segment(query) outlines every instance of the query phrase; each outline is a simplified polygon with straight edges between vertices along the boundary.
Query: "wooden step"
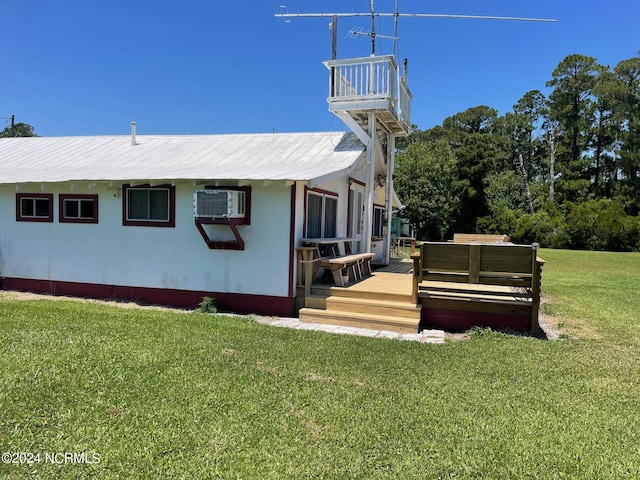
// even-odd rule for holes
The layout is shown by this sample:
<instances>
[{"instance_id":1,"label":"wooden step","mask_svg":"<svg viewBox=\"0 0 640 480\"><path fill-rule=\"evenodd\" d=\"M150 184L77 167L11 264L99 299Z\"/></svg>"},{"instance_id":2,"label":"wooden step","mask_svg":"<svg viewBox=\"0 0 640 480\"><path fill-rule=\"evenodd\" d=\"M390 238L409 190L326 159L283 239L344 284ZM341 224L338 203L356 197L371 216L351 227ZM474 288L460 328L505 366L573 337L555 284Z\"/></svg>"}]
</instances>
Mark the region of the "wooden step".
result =
<instances>
[{"instance_id":1,"label":"wooden step","mask_svg":"<svg viewBox=\"0 0 640 480\"><path fill-rule=\"evenodd\" d=\"M314 295L330 297L336 297L353 298L371 300L377 300L403 303L411 303L411 297L410 290L408 293L388 292L362 290L354 288L344 288L328 286L316 286L314 285L311 290L311 294Z\"/></svg>"},{"instance_id":2,"label":"wooden step","mask_svg":"<svg viewBox=\"0 0 640 480\"><path fill-rule=\"evenodd\" d=\"M304 305L308 308L323 309L327 309L326 302L328 297L321 295L312 295L305 297L305 301Z\"/></svg>"},{"instance_id":3,"label":"wooden step","mask_svg":"<svg viewBox=\"0 0 640 480\"><path fill-rule=\"evenodd\" d=\"M404 333L417 333L419 328L420 318L415 318L397 317L391 316L349 312L344 312L333 310L325 310L309 308L304 308L299 311L299 318L301 322L328 324L347 326L362 328L389 330Z\"/></svg>"},{"instance_id":4,"label":"wooden step","mask_svg":"<svg viewBox=\"0 0 640 480\"><path fill-rule=\"evenodd\" d=\"M326 299L326 309L335 311L357 313L361 313L395 317L402 317L420 320L421 307L407 302L402 302L385 300L362 298L352 298L337 296L331 296ZM306 306L312 306L307 303Z\"/></svg>"}]
</instances>

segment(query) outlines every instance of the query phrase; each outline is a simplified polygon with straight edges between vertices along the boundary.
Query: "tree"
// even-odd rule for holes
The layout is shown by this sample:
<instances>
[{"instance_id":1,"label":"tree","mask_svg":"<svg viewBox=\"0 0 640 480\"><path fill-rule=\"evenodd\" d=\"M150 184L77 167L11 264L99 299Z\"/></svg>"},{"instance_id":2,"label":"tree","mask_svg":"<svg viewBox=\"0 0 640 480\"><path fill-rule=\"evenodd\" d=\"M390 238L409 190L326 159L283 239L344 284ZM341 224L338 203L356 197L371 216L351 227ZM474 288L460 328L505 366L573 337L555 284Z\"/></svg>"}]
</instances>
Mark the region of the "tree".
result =
<instances>
[{"instance_id":1,"label":"tree","mask_svg":"<svg viewBox=\"0 0 640 480\"><path fill-rule=\"evenodd\" d=\"M549 98L550 119L557 122L559 127L558 140L557 170L563 175L557 185L568 201L584 200L590 189L590 161L583 156L590 144L591 128L594 122L594 111L593 90L606 68L596 62L595 58L578 54L574 54L566 57L553 71L552 78L546 85L554 88Z\"/></svg>"},{"instance_id":2,"label":"tree","mask_svg":"<svg viewBox=\"0 0 640 480\"><path fill-rule=\"evenodd\" d=\"M546 97L539 90L532 90L524 94L513 107L514 115L516 119L515 124L517 129L513 135L516 145L512 160L518 155L522 154L529 178L543 182L548 178L547 153L545 138L548 121L548 110Z\"/></svg>"},{"instance_id":3,"label":"tree","mask_svg":"<svg viewBox=\"0 0 640 480\"><path fill-rule=\"evenodd\" d=\"M515 173L511 171L505 171L498 173L489 175L485 180L485 194L487 198L488 206L492 215L500 214L507 210L511 211L518 210L523 211L527 210L526 198L522 179Z\"/></svg>"},{"instance_id":4,"label":"tree","mask_svg":"<svg viewBox=\"0 0 640 480\"><path fill-rule=\"evenodd\" d=\"M470 232L476 229L475 219L489 214L484 197L484 178L495 170L498 159L503 157L497 152L495 132L497 116L497 111L487 106L482 105L471 108L445 119L441 127L429 131L448 142L457 161L458 178L456 187L460 193L460 212L456 219L455 230L461 232Z\"/></svg>"},{"instance_id":5,"label":"tree","mask_svg":"<svg viewBox=\"0 0 640 480\"><path fill-rule=\"evenodd\" d=\"M0 131L0 138L12 137L30 137L37 136L32 126L26 123L16 123L13 127L9 126Z\"/></svg>"},{"instance_id":6,"label":"tree","mask_svg":"<svg viewBox=\"0 0 640 480\"><path fill-rule=\"evenodd\" d=\"M619 90L617 96L617 115L622 124L620 135L619 154L619 160L622 177L618 190L623 205L628 214L637 216L640 211L640 51L638 56L618 63L614 69L614 73L619 83Z\"/></svg>"},{"instance_id":7,"label":"tree","mask_svg":"<svg viewBox=\"0 0 640 480\"><path fill-rule=\"evenodd\" d=\"M418 142L413 143L408 146L406 152L398 154L396 162L394 186L405 207L405 212L411 223L416 225L418 238L429 238L440 240L449 232L459 208L460 199L456 183L457 175L456 160L449 146L444 139L432 143Z\"/></svg>"},{"instance_id":8,"label":"tree","mask_svg":"<svg viewBox=\"0 0 640 480\"><path fill-rule=\"evenodd\" d=\"M615 144L620 132L620 122L616 120L615 110L616 104L616 95L619 91L620 84L612 73L607 71L600 74L598 83L593 87L594 103L594 123L592 127L591 147L592 151L591 176L593 180L592 187L593 194L600 196L606 193L610 198L612 190L610 184L605 189L604 182L604 173L606 166L611 167L614 154ZM607 180L611 181L610 175Z\"/></svg>"},{"instance_id":9,"label":"tree","mask_svg":"<svg viewBox=\"0 0 640 480\"><path fill-rule=\"evenodd\" d=\"M480 105L446 118L442 124L425 131L414 128L413 133L398 147L405 155L405 165L400 166L402 197L420 234L438 239L451 232L507 233L516 242L537 242L557 248L585 248L619 250L640 250L640 96L640 51L637 57L621 61L613 70L600 65L595 58L577 54L566 57L554 70L547 86L552 88L548 99L538 90L527 91L513 107L513 111L499 117L494 109ZM448 197L442 193L447 189L454 195ZM434 181L439 175L444 178L443 182Z\"/></svg>"}]
</instances>

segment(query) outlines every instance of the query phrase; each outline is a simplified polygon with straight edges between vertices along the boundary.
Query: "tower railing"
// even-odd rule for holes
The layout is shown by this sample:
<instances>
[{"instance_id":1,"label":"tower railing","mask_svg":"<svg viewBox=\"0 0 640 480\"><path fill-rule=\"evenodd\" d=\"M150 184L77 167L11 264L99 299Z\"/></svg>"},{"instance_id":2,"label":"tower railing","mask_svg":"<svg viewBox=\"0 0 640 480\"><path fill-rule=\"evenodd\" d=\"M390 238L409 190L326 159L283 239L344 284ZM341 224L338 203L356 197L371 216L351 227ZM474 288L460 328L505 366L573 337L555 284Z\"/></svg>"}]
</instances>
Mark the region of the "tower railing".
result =
<instances>
[{"instance_id":1,"label":"tower railing","mask_svg":"<svg viewBox=\"0 0 640 480\"><path fill-rule=\"evenodd\" d=\"M380 100L386 101L387 108L391 110L399 123L410 127L410 112L411 94L406 81L399 70L392 55L327 61L325 65L330 69L329 96L328 100L330 104L336 102L346 103L344 108L348 109L349 102L356 104L363 109L367 108L367 101L374 101L372 109L378 108Z\"/></svg>"}]
</instances>

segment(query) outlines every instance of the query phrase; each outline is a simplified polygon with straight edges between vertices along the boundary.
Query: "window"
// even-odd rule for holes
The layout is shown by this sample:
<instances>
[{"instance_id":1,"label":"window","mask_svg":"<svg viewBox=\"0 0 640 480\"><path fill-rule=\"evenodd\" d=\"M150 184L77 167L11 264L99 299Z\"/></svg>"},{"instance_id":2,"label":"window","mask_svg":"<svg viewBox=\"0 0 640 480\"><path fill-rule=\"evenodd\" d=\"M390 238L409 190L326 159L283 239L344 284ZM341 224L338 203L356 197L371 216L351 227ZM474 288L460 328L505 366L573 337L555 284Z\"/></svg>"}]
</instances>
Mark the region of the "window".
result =
<instances>
[{"instance_id":1,"label":"window","mask_svg":"<svg viewBox=\"0 0 640 480\"><path fill-rule=\"evenodd\" d=\"M146 185L133 187L125 184L123 187L123 225L128 226L140 226L175 227L175 187L168 185L153 187Z\"/></svg>"},{"instance_id":2,"label":"window","mask_svg":"<svg viewBox=\"0 0 640 480\"><path fill-rule=\"evenodd\" d=\"M325 196L324 199L324 224L323 237L328 238L336 238L337 214L337 198L328 196Z\"/></svg>"},{"instance_id":3,"label":"window","mask_svg":"<svg viewBox=\"0 0 640 480\"><path fill-rule=\"evenodd\" d=\"M384 208L378 206L374 206L373 215L373 227L372 236L375 237L382 238L384 233L383 229L384 225L384 212L385 212Z\"/></svg>"},{"instance_id":4,"label":"window","mask_svg":"<svg viewBox=\"0 0 640 480\"><path fill-rule=\"evenodd\" d=\"M337 208L338 198L333 194L321 193L313 191L309 191L307 197L307 202L306 237L311 238L335 238L337 235Z\"/></svg>"},{"instance_id":5,"label":"window","mask_svg":"<svg viewBox=\"0 0 640 480\"><path fill-rule=\"evenodd\" d=\"M93 195L60 194L59 197L59 223L98 223L98 195Z\"/></svg>"},{"instance_id":6,"label":"window","mask_svg":"<svg viewBox=\"0 0 640 480\"><path fill-rule=\"evenodd\" d=\"M16 194L16 221L41 222L53 222L53 194Z\"/></svg>"}]
</instances>

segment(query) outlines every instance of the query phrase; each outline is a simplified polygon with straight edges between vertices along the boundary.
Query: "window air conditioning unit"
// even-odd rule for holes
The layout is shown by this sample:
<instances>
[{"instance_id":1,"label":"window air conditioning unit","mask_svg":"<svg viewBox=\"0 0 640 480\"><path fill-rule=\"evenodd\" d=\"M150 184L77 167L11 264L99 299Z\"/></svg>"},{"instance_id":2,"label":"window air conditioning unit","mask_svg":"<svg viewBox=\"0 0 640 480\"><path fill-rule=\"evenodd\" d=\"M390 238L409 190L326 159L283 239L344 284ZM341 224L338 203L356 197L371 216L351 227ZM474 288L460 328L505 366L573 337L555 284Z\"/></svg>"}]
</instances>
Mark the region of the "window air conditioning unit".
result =
<instances>
[{"instance_id":1,"label":"window air conditioning unit","mask_svg":"<svg viewBox=\"0 0 640 480\"><path fill-rule=\"evenodd\" d=\"M198 190L194 192L194 217L219 218L244 218L246 206L246 191L219 189L208 189L206 190Z\"/></svg>"}]
</instances>

